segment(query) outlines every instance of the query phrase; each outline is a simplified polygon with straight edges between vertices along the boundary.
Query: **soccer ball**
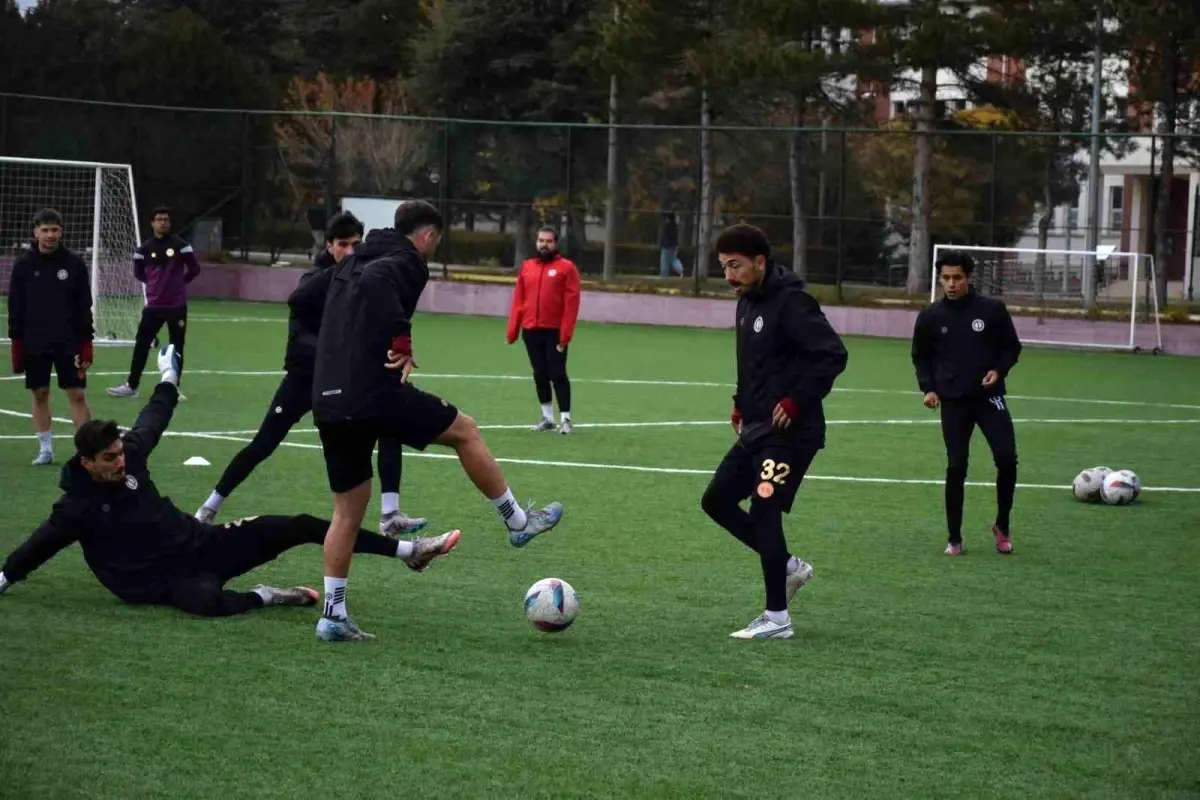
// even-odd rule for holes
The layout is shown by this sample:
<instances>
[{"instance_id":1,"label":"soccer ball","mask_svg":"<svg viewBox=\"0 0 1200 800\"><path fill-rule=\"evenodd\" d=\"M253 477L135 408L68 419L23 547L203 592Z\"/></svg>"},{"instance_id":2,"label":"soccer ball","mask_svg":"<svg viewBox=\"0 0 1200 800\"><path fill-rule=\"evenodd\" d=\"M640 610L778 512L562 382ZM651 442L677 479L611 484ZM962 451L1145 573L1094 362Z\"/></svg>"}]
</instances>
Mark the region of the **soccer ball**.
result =
<instances>
[{"instance_id":1,"label":"soccer ball","mask_svg":"<svg viewBox=\"0 0 1200 800\"><path fill-rule=\"evenodd\" d=\"M1101 493L1104 479L1113 471L1105 466L1097 466L1083 470L1077 475L1073 482L1073 493L1076 499L1082 502L1099 502L1101 498Z\"/></svg>"},{"instance_id":2,"label":"soccer ball","mask_svg":"<svg viewBox=\"0 0 1200 800\"><path fill-rule=\"evenodd\" d=\"M1136 474L1128 470L1118 470L1107 475L1104 479L1102 486L1101 495L1104 502L1110 505L1124 505L1134 502L1140 493L1140 480Z\"/></svg>"},{"instance_id":3,"label":"soccer ball","mask_svg":"<svg viewBox=\"0 0 1200 800\"><path fill-rule=\"evenodd\" d=\"M557 578L545 578L534 583L526 592L524 603L526 616L535 628L544 632L561 632L572 624L578 612L579 605L578 596L569 583Z\"/></svg>"}]
</instances>

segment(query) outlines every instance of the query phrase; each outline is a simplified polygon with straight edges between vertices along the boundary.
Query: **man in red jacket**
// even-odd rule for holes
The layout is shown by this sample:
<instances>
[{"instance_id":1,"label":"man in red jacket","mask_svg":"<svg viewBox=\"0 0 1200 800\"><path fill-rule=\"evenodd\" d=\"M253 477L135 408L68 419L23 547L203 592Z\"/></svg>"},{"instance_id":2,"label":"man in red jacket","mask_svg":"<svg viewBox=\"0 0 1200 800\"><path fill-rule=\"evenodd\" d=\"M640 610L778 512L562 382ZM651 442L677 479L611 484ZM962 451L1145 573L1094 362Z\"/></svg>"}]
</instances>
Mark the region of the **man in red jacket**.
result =
<instances>
[{"instance_id":1,"label":"man in red jacket","mask_svg":"<svg viewBox=\"0 0 1200 800\"><path fill-rule=\"evenodd\" d=\"M555 430L551 388L558 401L561 419L558 429L561 434L570 434L572 430L570 385L566 370L567 352L577 321L580 302L580 279L576 265L557 252L558 237L555 229L544 227L538 231L537 244L538 256L524 261L518 275L507 330L507 342L511 345L516 341L519 332L526 346L532 368L537 397L542 409L542 419L532 430L541 432Z\"/></svg>"}]
</instances>

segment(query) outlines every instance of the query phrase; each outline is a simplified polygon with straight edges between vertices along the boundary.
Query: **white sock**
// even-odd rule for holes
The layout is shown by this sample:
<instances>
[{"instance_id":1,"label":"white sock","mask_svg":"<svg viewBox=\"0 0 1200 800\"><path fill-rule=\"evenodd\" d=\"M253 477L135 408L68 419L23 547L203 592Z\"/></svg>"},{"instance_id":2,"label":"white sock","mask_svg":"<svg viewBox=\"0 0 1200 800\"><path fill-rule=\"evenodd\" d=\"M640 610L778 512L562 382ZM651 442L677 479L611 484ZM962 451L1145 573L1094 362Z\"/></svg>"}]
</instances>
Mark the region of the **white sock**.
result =
<instances>
[{"instance_id":1,"label":"white sock","mask_svg":"<svg viewBox=\"0 0 1200 800\"><path fill-rule=\"evenodd\" d=\"M41 452L46 453L51 453L53 449L52 444L52 434L49 430L44 432L38 432L37 435Z\"/></svg>"},{"instance_id":2,"label":"white sock","mask_svg":"<svg viewBox=\"0 0 1200 800\"><path fill-rule=\"evenodd\" d=\"M516 501L510 489L507 489L501 497L490 500L510 530L522 530L528 522L525 512Z\"/></svg>"},{"instance_id":3,"label":"white sock","mask_svg":"<svg viewBox=\"0 0 1200 800\"><path fill-rule=\"evenodd\" d=\"M222 505L226 498L222 497L219 493L213 491L203 505L214 512L220 511Z\"/></svg>"},{"instance_id":4,"label":"white sock","mask_svg":"<svg viewBox=\"0 0 1200 800\"><path fill-rule=\"evenodd\" d=\"M401 559L407 559L413 555L415 548L415 544L413 541L405 540L399 540L397 543L397 549L396 558Z\"/></svg>"},{"instance_id":5,"label":"white sock","mask_svg":"<svg viewBox=\"0 0 1200 800\"><path fill-rule=\"evenodd\" d=\"M570 412L561 412L561 420L564 422L570 422L571 419Z\"/></svg>"},{"instance_id":6,"label":"white sock","mask_svg":"<svg viewBox=\"0 0 1200 800\"><path fill-rule=\"evenodd\" d=\"M346 594L347 578L329 577L324 578L325 597L324 616L332 618L347 618L346 603L345 598Z\"/></svg>"},{"instance_id":7,"label":"white sock","mask_svg":"<svg viewBox=\"0 0 1200 800\"><path fill-rule=\"evenodd\" d=\"M385 492L381 494L381 511L383 515L387 515L399 512L400 508L400 496L399 492Z\"/></svg>"},{"instance_id":8,"label":"white sock","mask_svg":"<svg viewBox=\"0 0 1200 800\"><path fill-rule=\"evenodd\" d=\"M790 616L788 610L778 611L770 611L768 610L764 612L768 620L777 624L784 625L790 623Z\"/></svg>"},{"instance_id":9,"label":"white sock","mask_svg":"<svg viewBox=\"0 0 1200 800\"><path fill-rule=\"evenodd\" d=\"M787 567L787 574L794 574L800 569L801 561L793 555L789 560Z\"/></svg>"},{"instance_id":10,"label":"white sock","mask_svg":"<svg viewBox=\"0 0 1200 800\"><path fill-rule=\"evenodd\" d=\"M553 421L553 403L542 403L541 407L543 418L548 421Z\"/></svg>"},{"instance_id":11,"label":"white sock","mask_svg":"<svg viewBox=\"0 0 1200 800\"><path fill-rule=\"evenodd\" d=\"M259 586L252 589L253 592L259 595L265 605L270 605L274 597L274 593L272 588L267 586Z\"/></svg>"}]
</instances>

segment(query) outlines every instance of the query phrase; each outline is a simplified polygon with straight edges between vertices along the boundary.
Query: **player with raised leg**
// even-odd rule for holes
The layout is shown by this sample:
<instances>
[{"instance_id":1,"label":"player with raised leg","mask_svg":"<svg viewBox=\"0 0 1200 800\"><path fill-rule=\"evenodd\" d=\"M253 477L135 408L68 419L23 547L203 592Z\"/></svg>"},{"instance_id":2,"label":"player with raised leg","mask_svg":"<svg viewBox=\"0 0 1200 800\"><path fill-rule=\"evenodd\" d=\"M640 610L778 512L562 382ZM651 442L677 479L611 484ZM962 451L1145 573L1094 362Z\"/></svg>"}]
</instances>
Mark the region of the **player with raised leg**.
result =
<instances>
[{"instance_id":1,"label":"player with raised leg","mask_svg":"<svg viewBox=\"0 0 1200 800\"><path fill-rule=\"evenodd\" d=\"M790 513L799 485L818 451L825 446L825 421L822 402L849 361L846 349L801 278L772 261L768 239L763 231L750 225L736 225L723 231L715 245L726 279L739 297L736 312L737 385L731 421L738 438L718 467L701 500L702 508L710 517L760 556L766 595L766 610L745 628L730 634L735 639L784 639L794 635L788 607L799 589L812 580L813 567L789 552L783 528L783 514ZM749 513L739 506L749 496Z\"/></svg>"},{"instance_id":2,"label":"player with raised leg","mask_svg":"<svg viewBox=\"0 0 1200 800\"><path fill-rule=\"evenodd\" d=\"M946 449L945 504L948 538L944 553L949 556L963 555L962 522L970 440L977 424L988 442L997 471L996 481L997 511L992 533L998 553L1012 553L1010 518L1017 479L1017 453L1014 427L1006 396L1006 378L1018 360L1022 347L1009 312L1001 300L980 295L971 284L974 260L960 250L943 252L936 266L944 297L919 313L914 329L911 354L925 407L941 411L941 428Z\"/></svg>"},{"instance_id":3,"label":"player with raised leg","mask_svg":"<svg viewBox=\"0 0 1200 800\"><path fill-rule=\"evenodd\" d=\"M392 228L371 231L356 251L333 268L298 287L288 303L301 320L321 315L314 381L314 416L319 430L334 504L333 518L325 542L325 607L315 631L325 641L356 641L373 638L361 630L347 613L346 588L351 555L371 492L371 452L380 436L392 436L408 447L423 450L433 443L454 449L467 476L492 503L506 525L511 545L521 548L535 537L554 528L562 517L561 503L529 511L519 506L473 420L442 399L418 389L407 380L417 364L413 357L412 318L429 276L427 258L436 251L444 224L439 211L425 201L410 201L397 207Z\"/></svg>"},{"instance_id":4,"label":"player with raised leg","mask_svg":"<svg viewBox=\"0 0 1200 800\"><path fill-rule=\"evenodd\" d=\"M179 358L170 344L158 356L162 379L131 429L122 434L115 421L88 421L75 433L76 455L62 470L61 485L64 494L54 505L49 518L7 558L0 573L0 592L24 578L69 545L78 541L90 570L109 591L128 603L170 605L201 616L228 616L271 605L314 605L320 595L313 589L257 586L247 593L225 589L224 583L272 560L296 545L323 543L330 523L308 515L250 517L217 527L201 523L160 495L149 473L149 457L165 433L177 403ZM433 559L450 551L460 537L458 531L413 542L395 540L363 530L355 539L354 552L400 559L414 571L424 571Z\"/></svg>"},{"instance_id":5,"label":"player with raised leg","mask_svg":"<svg viewBox=\"0 0 1200 800\"><path fill-rule=\"evenodd\" d=\"M225 470L212 493L196 513L197 520L212 523L226 500L260 463L270 457L286 437L288 433L312 407L312 386L319 317L301 321L294 312L289 319L288 339L284 362L286 373L270 403L267 413L252 441L235 455ZM392 439L381 439L378 448L378 466L380 474L382 508L380 533L393 536L412 535L424 529L427 520L410 518L399 510L402 457L400 444ZM349 212L341 212L331 217L324 233L324 248L315 259L313 268L300 278L302 283L315 277L351 253L364 234L362 223Z\"/></svg>"},{"instance_id":6,"label":"player with raised leg","mask_svg":"<svg viewBox=\"0 0 1200 800\"><path fill-rule=\"evenodd\" d=\"M50 372L54 369L59 387L66 393L76 429L91 418L85 392L87 371L93 360L93 316L89 271L81 259L62 244L63 220L57 211L47 208L38 212L33 220L34 240L29 250L16 259L12 271L8 296L8 324L13 374L25 374L25 384L32 394L32 417L40 451L32 463L36 467L54 463L51 423L50 392Z\"/></svg>"}]
</instances>

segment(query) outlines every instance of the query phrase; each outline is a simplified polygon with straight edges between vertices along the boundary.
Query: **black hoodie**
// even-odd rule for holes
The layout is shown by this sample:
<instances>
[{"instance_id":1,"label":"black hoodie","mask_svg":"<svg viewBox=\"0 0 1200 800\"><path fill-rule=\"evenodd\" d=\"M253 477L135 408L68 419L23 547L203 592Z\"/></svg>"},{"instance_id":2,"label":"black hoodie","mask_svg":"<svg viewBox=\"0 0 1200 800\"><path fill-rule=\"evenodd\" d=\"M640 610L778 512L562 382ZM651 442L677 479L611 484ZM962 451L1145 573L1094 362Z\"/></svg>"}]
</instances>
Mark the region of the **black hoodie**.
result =
<instances>
[{"instance_id":1,"label":"black hoodie","mask_svg":"<svg viewBox=\"0 0 1200 800\"><path fill-rule=\"evenodd\" d=\"M63 466L59 485L64 494L54 504L49 519L9 556L1 570L11 582L20 581L70 544L79 541L88 566L102 584L116 596L130 603L156 603L169 601L170 585L179 577L191 574L206 526L173 505L169 498L160 495L148 472L148 458L167 427L178 399L178 390L172 384L161 383L131 429L122 436L126 463L124 480L111 483L95 482L76 456Z\"/></svg>"},{"instance_id":2,"label":"black hoodie","mask_svg":"<svg viewBox=\"0 0 1200 800\"><path fill-rule=\"evenodd\" d=\"M332 268L300 284L289 299L289 306L300 321L319 319L319 334L316 349L312 411L318 423L383 417L393 413L406 389L399 370L386 369L387 353L398 339L411 340L411 321L430 274L426 262L408 237L390 228L372 230L355 251Z\"/></svg>"},{"instance_id":3,"label":"black hoodie","mask_svg":"<svg viewBox=\"0 0 1200 800\"><path fill-rule=\"evenodd\" d=\"M322 308L316 308L305 316L290 308L288 324L288 337L285 355L284 368L290 372L311 374L315 367L316 347L320 326ZM300 278L300 285L321 275L336 263L327 250L322 250L314 260L314 266Z\"/></svg>"},{"instance_id":4,"label":"black hoodie","mask_svg":"<svg viewBox=\"0 0 1200 800\"><path fill-rule=\"evenodd\" d=\"M1018 360L1022 347L1009 312L1001 300L980 295L971 288L964 297L954 300L943 298L920 312L915 323L911 352L919 387L923 393L935 392L944 400L1001 396L1006 394L1005 378ZM981 383L989 370L996 370L1000 379L996 385L986 389Z\"/></svg>"},{"instance_id":5,"label":"black hoodie","mask_svg":"<svg viewBox=\"0 0 1200 800\"><path fill-rule=\"evenodd\" d=\"M804 280L775 263L769 263L760 285L743 293L738 302L736 316L738 382L734 402L743 419L743 440L749 442L771 433L771 421L774 410L781 400L789 397L797 406L798 416L781 436L824 443L825 425L822 402L832 389L835 380L846 368L848 355L843 343L828 321L816 300L804 290Z\"/></svg>"},{"instance_id":6,"label":"black hoodie","mask_svg":"<svg viewBox=\"0 0 1200 800\"><path fill-rule=\"evenodd\" d=\"M8 337L22 342L27 353L36 353L62 346L74 347L93 340L93 319L89 270L80 258L61 244L51 254L42 254L35 240L28 251L14 261L8 296Z\"/></svg>"}]
</instances>

